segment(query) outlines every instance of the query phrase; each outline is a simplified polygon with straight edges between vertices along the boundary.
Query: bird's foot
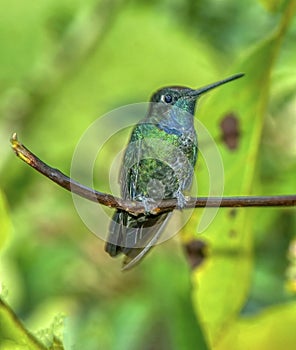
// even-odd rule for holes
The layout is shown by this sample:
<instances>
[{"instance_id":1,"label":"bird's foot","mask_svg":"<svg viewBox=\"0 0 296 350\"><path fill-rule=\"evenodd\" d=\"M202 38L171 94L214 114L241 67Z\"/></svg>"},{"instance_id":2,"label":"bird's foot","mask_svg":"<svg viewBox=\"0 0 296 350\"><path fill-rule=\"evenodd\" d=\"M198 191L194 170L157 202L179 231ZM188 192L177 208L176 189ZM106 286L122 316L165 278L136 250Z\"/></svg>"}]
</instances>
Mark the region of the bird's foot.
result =
<instances>
[{"instance_id":1,"label":"bird's foot","mask_svg":"<svg viewBox=\"0 0 296 350\"><path fill-rule=\"evenodd\" d=\"M188 197L183 194L180 190L179 190L175 192L174 195L177 200L177 207L178 209L182 209L186 206L188 199Z\"/></svg>"},{"instance_id":2,"label":"bird's foot","mask_svg":"<svg viewBox=\"0 0 296 350\"><path fill-rule=\"evenodd\" d=\"M158 207L157 206L158 202L154 199L141 196L136 199L141 202L142 202L145 210L145 215L147 215L153 213L154 209Z\"/></svg>"}]
</instances>

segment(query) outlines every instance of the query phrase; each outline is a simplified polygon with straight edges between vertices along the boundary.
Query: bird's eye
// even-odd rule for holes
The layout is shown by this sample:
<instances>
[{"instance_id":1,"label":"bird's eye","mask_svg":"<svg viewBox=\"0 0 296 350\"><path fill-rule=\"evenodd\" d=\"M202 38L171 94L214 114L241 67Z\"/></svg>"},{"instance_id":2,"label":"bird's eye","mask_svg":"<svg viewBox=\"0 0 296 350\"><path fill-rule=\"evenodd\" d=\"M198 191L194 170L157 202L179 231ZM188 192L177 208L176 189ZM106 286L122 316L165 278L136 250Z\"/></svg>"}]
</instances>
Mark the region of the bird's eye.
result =
<instances>
[{"instance_id":1,"label":"bird's eye","mask_svg":"<svg viewBox=\"0 0 296 350\"><path fill-rule=\"evenodd\" d=\"M166 103L168 103L168 104L172 102L173 100L172 96L169 94L164 95L162 96L162 100Z\"/></svg>"}]
</instances>

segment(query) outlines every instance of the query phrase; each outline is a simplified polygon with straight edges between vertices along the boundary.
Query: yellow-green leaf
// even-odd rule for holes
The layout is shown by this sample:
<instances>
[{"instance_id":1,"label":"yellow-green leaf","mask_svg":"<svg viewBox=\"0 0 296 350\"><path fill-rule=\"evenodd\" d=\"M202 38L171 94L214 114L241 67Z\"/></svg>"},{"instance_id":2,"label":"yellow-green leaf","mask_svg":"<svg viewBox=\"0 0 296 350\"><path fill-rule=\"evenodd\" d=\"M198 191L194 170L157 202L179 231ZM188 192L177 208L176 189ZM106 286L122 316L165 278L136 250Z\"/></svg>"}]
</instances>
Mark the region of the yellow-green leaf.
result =
<instances>
[{"instance_id":1,"label":"yellow-green leaf","mask_svg":"<svg viewBox=\"0 0 296 350\"><path fill-rule=\"evenodd\" d=\"M290 1L287 5L278 28L271 36L234 66L231 73L246 72L246 77L219 88L198 113L198 118L211 132L215 140L219 140L221 131L219 127L223 118L231 116L237 120L239 125L239 134L237 146L232 150L224 142L219 149L223 158L225 182L224 195L246 195L253 194L257 183L256 172L256 167L262 131L269 101L270 77L274 64L280 49L281 42L295 10L295 1ZM250 277L253 262L252 255L252 231L255 224L254 216L255 210L247 209L220 209L215 219L211 224L204 235L198 237L208 242L210 256L201 268L194 272L193 277L194 289L193 296L197 311L212 343L216 344L232 325L245 301L250 284ZM202 213L198 211L184 230L186 239L196 239L196 220L202 218ZM206 195L208 190L208 177L201 172L198 176L199 192ZM204 169L204 162L199 167ZM257 221L260 214L257 210Z\"/></svg>"},{"instance_id":2,"label":"yellow-green leaf","mask_svg":"<svg viewBox=\"0 0 296 350\"><path fill-rule=\"evenodd\" d=\"M47 350L44 346L26 330L13 312L6 303L4 303L0 298L0 350Z\"/></svg>"}]
</instances>

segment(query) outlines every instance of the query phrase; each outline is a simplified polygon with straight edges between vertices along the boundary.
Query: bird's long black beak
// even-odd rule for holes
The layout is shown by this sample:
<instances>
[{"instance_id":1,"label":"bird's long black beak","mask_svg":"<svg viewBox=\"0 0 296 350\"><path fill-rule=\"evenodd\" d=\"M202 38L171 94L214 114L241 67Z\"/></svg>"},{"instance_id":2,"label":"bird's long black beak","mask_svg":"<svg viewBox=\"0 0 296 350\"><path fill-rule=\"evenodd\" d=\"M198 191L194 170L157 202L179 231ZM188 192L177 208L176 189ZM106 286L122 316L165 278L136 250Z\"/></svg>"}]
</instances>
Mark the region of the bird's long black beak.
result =
<instances>
[{"instance_id":1,"label":"bird's long black beak","mask_svg":"<svg viewBox=\"0 0 296 350\"><path fill-rule=\"evenodd\" d=\"M206 92L219 86L224 84L242 77L243 75L244 77L244 73L239 73L232 76L214 83L208 85L204 87L200 88L196 90L191 90L193 91L188 94L191 96L198 96L205 93Z\"/></svg>"}]
</instances>

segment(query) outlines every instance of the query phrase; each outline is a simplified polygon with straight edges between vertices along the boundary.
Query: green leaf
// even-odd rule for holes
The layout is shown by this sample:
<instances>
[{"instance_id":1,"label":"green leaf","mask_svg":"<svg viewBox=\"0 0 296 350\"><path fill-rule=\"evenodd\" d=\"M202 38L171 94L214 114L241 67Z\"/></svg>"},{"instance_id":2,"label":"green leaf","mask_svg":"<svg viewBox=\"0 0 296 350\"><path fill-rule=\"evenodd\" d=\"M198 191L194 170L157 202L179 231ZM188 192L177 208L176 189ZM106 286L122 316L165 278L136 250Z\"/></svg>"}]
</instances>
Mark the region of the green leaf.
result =
<instances>
[{"instance_id":1,"label":"green leaf","mask_svg":"<svg viewBox=\"0 0 296 350\"><path fill-rule=\"evenodd\" d=\"M234 349L238 350L257 349L263 350L294 349L296 338L295 333L296 311L296 303L289 303L283 305L269 308L263 313L258 316L241 319L230 327L229 332L220 343L217 349L222 350Z\"/></svg>"},{"instance_id":2,"label":"green leaf","mask_svg":"<svg viewBox=\"0 0 296 350\"><path fill-rule=\"evenodd\" d=\"M58 338L53 335L50 341L47 338L48 347L44 346L38 339L27 330L10 307L0 298L0 350L63 350L64 348L62 342Z\"/></svg>"},{"instance_id":3,"label":"green leaf","mask_svg":"<svg viewBox=\"0 0 296 350\"><path fill-rule=\"evenodd\" d=\"M7 304L5 304L0 298L0 350L7 350L11 349L18 350L46 350L46 348L35 338L27 331Z\"/></svg>"},{"instance_id":4,"label":"green leaf","mask_svg":"<svg viewBox=\"0 0 296 350\"><path fill-rule=\"evenodd\" d=\"M270 86L270 76L279 52L280 46L295 9L295 1L290 1L285 9L281 22L277 30L243 59L234 66L231 73L246 72L246 77L218 89L216 93L199 112L198 117L211 131L215 140L219 139L220 135L219 125L224 117L231 115L240 123L240 134L237 148L232 150L224 144L220 147L225 173L225 182L224 195L248 195L254 193L254 187L258 185L257 170L257 161L259 152L262 130L267 110ZM195 286L194 299L199 314L212 343L216 343L233 323L245 302L250 284L250 277L253 263L252 252L253 239L252 232L255 224L254 215L257 210L243 209L220 209L214 221L202 237L209 245L210 256L199 270L193 274L193 281ZM186 239L195 238L197 216L201 217L200 212L195 214L191 223L186 228L185 235ZM198 177L199 188L207 189L207 178L201 173ZM260 218L260 211L256 213ZM203 168L204 163L199 167Z\"/></svg>"},{"instance_id":5,"label":"green leaf","mask_svg":"<svg viewBox=\"0 0 296 350\"><path fill-rule=\"evenodd\" d=\"M263 5L265 9L273 13L281 11L287 2L287 0L259 0L259 2Z\"/></svg>"}]
</instances>

